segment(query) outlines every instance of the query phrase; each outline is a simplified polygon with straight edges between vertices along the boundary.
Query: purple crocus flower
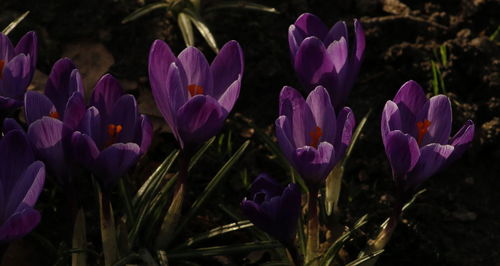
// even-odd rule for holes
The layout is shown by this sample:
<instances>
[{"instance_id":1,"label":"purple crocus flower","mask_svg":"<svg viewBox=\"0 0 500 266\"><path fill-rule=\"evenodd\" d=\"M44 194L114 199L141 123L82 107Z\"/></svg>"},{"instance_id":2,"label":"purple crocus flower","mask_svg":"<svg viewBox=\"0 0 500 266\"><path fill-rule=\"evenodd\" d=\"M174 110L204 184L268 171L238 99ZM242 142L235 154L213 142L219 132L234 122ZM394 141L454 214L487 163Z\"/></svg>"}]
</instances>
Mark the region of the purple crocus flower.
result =
<instances>
[{"instance_id":1,"label":"purple crocus flower","mask_svg":"<svg viewBox=\"0 0 500 266\"><path fill-rule=\"evenodd\" d=\"M149 58L149 74L152 91L156 104L183 150L188 153L192 152L197 146L218 133L223 125L224 121L233 107L239 95L243 71L243 55L240 45L235 41L231 41L225 44L210 66L202 53L194 47L187 47L176 57L166 43L160 40L156 40L151 47Z\"/></svg>"},{"instance_id":2,"label":"purple crocus flower","mask_svg":"<svg viewBox=\"0 0 500 266\"><path fill-rule=\"evenodd\" d=\"M286 86L281 90L280 99L279 116L275 123L276 127L276 134L280 146L283 153L309 186L317 187L321 184L337 162L343 157L346 149L350 143L355 122L354 115L349 107L343 107L337 117L330 101L330 97L326 89L321 86L316 87L308 96L305 101L298 91L290 87Z\"/></svg>"},{"instance_id":3,"label":"purple crocus flower","mask_svg":"<svg viewBox=\"0 0 500 266\"><path fill-rule=\"evenodd\" d=\"M75 155L80 162L98 178L105 189L109 189L121 177L137 162L140 156L146 152L151 142L152 132L152 125L146 116L138 113L136 100L132 95L124 93L117 80L109 74L105 74L97 83L91 98L91 107L87 109L79 129L72 134L71 141Z\"/></svg>"},{"instance_id":4,"label":"purple crocus flower","mask_svg":"<svg viewBox=\"0 0 500 266\"><path fill-rule=\"evenodd\" d=\"M295 184L291 183L285 189L266 174L260 174L251 185L249 199L245 198L241 203L241 208L243 212L253 224L262 230L271 235L286 245L290 245L294 242L297 226L297 222L300 214L301 200L301 195L299 187Z\"/></svg>"},{"instance_id":5,"label":"purple crocus flower","mask_svg":"<svg viewBox=\"0 0 500 266\"><path fill-rule=\"evenodd\" d=\"M26 120L29 125L28 132L28 136L34 147L38 157L42 159L46 164L50 173L56 176L59 182L63 184L68 181L70 165L69 161L70 155L69 141L72 132L77 128L85 113L86 109L83 95L84 91L81 78L79 72L69 58L64 58L57 61L52 68L45 90L45 95L34 91L28 91L25 95L24 103Z\"/></svg>"},{"instance_id":6,"label":"purple crocus flower","mask_svg":"<svg viewBox=\"0 0 500 266\"><path fill-rule=\"evenodd\" d=\"M33 208L43 188L45 177L45 171L43 162L34 160L34 155L24 132L16 129L10 129L0 141L0 204L0 244L4 244L8 242L19 238L25 235L34 229L40 221L41 217L40 213Z\"/></svg>"},{"instance_id":7,"label":"purple crocus flower","mask_svg":"<svg viewBox=\"0 0 500 266\"><path fill-rule=\"evenodd\" d=\"M309 91L320 85L324 86L329 92L332 99L333 106L337 111L345 105L349 93L357 77L363 57L365 48L365 35L360 22L355 19L354 23L355 39L351 49L349 49L349 40L347 26L344 21L339 21L332 27L329 30L322 21L314 15L309 13L304 13L289 27L288 36L289 44L293 66L299 79Z\"/></svg>"},{"instance_id":8,"label":"purple crocus flower","mask_svg":"<svg viewBox=\"0 0 500 266\"><path fill-rule=\"evenodd\" d=\"M24 94L34 75L37 57L37 35L33 32L27 32L21 39L15 47L12 44L8 37L2 33L0 33L0 110L9 110L21 106L23 101Z\"/></svg>"},{"instance_id":9,"label":"purple crocus flower","mask_svg":"<svg viewBox=\"0 0 500 266\"><path fill-rule=\"evenodd\" d=\"M381 128L382 138L388 158L392 168L393 176L399 188L403 191L412 190L419 186L425 180L462 155L474 137L474 123L469 119L462 128L451 138L452 113L450 100L444 95L438 95L427 99L422 88L414 81L408 81L400 88L393 101L387 101L382 114Z\"/></svg>"}]
</instances>

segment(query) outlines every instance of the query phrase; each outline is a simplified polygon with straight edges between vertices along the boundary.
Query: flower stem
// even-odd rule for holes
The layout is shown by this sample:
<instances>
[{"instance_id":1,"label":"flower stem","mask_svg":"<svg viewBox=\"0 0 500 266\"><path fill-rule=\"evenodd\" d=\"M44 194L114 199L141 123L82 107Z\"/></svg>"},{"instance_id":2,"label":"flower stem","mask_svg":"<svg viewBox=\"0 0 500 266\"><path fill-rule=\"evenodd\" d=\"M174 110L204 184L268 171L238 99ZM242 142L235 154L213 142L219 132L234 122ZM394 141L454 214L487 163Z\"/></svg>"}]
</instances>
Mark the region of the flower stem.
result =
<instances>
[{"instance_id":1,"label":"flower stem","mask_svg":"<svg viewBox=\"0 0 500 266\"><path fill-rule=\"evenodd\" d=\"M100 215L100 222L103 251L105 259L105 266L112 265L119 259L119 254L117 241L116 234L115 222L111 203L106 195L101 191L99 191Z\"/></svg>"},{"instance_id":2,"label":"flower stem","mask_svg":"<svg viewBox=\"0 0 500 266\"><path fill-rule=\"evenodd\" d=\"M317 202L318 188L310 188L308 196L308 210L309 214L308 219L308 225L307 245L306 260L306 264L308 264L317 257L317 255L319 244L319 220Z\"/></svg>"},{"instance_id":3,"label":"flower stem","mask_svg":"<svg viewBox=\"0 0 500 266\"><path fill-rule=\"evenodd\" d=\"M286 244L284 245L292 261L294 266L299 266L303 265L303 263L300 257L297 247L292 243L288 244Z\"/></svg>"},{"instance_id":4,"label":"flower stem","mask_svg":"<svg viewBox=\"0 0 500 266\"><path fill-rule=\"evenodd\" d=\"M175 187L172 201L162 223L158 237L156 240L156 247L159 249L165 249L169 244L172 240L173 233L180 220L182 208L186 187L190 157L185 154L181 152L180 157L180 164L178 176Z\"/></svg>"}]
</instances>

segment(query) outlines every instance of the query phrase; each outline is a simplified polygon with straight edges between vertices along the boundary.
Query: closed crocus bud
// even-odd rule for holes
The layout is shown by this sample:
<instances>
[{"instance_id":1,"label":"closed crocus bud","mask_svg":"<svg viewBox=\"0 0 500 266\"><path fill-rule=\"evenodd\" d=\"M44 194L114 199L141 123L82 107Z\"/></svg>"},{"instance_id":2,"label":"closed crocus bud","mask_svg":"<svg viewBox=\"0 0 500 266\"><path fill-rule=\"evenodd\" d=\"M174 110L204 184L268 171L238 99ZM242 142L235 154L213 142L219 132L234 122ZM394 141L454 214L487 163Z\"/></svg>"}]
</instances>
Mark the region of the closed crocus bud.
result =
<instances>
[{"instance_id":1,"label":"closed crocus bud","mask_svg":"<svg viewBox=\"0 0 500 266\"><path fill-rule=\"evenodd\" d=\"M249 197L244 199L241 203L241 208L243 212L253 224L286 245L293 245L296 232L298 219L300 214L301 200L300 190L298 186L292 183L285 187L283 187L266 174L261 174L255 180L250 188Z\"/></svg>"},{"instance_id":2,"label":"closed crocus bud","mask_svg":"<svg viewBox=\"0 0 500 266\"><path fill-rule=\"evenodd\" d=\"M319 86L311 92L305 101L299 91L285 85L280 94L280 105L279 116L275 123L278 142L285 156L302 177L308 186L316 188L321 185L336 163L342 159L346 149L350 143L355 122L354 116L350 108L345 107L336 115L327 91L324 87Z\"/></svg>"},{"instance_id":3,"label":"closed crocus bud","mask_svg":"<svg viewBox=\"0 0 500 266\"><path fill-rule=\"evenodd\" d=\"M33 153L26 136L24 132L15 128L11 128L0 141L0 182L1 186L0 193L0 232L0 244L4 244L21 237L29 233L36 227L42 217L39 212L33 208L43 188L45 177L45 173L44 164L39 161L35 161Z\"/></svg>"},{"instance_id":4,"label":"closed crocus bud","mask_svg":"<svg viewBox=\"0 0 500 266\"><path fill-rule=\"evenodd\" d=\"M364 54L365 46L365 35L361 24L358 20L354 19L354 35L353 42L350 46L347 26L344 21L339 21L329 29L325 25L319 18L312 14L308 13L304 13L289 27L288 36L289 44L293 66L298 77L305 87L311 90L320 85L324 86L330 94L334 108L338 111L345 106L348 95L357 77Z\"/></svg>"},{"instance_id":5,"label":"closed crocus bud","mask_svg":"<svg viewBox=\"0 0 500 266\"><path fill-rule=\"evenodd\" d=\"M57 61L54 65L49 75L44 94L32 91L28 91L25 95L24 102L26 120L29 125L28 132L29 138L33 145L37 155L47 166L48 171L57 178L61 184L66 184L70 175L70 149L68 146L72 132L77 128L85 113L86 109L83 95L84 91L81 78L78 70L69 58L64 58Z\"/></svg>"},{"instance_id":6,"label":"closed crocus bud","mask_svg":"<svg viewBox=\"0 0 500 266\"><path fill-rule=\"evenodd\" d=\"M124 94L122 89L117 80L109 74L105 74L97 83L91 98L91 107L87 109L80 125L79 130L74 132L71 137L71 143L74 156L79 162L96 176L105 190L109 189L117 182L119 178L125 175L130 168L136 164L140 156L146 152L151 142L152 134L152 125L145 115L139 114L135 97L129 94Z\"/></svg>"},{"instance_id":7,"label":"closed crocus bud","mask_svg":"<svg viewBox=\"0 0 500 266\"><path fill-rule=\"evenodd\" d=\"M33 32L27 32L21 39L15 47L12 44L8 37L2 33L0 33L0 110L10 110L22 106L24 94L34 75L37 57L37 35Z\"/></svg>"},{"instance_id":8,"label":"closed crocus bud","mask_svg":"<svg viewBox=\"0 0 500 266\"><path fill-rule=\"evenodd\" d=\"M445 95L438 95L427 99L422 88L414 81L407 81L399 90L393 100L387 101L382 114L381 125L382 138L387 156L391 165L394 179L401 191L408 191L407 196L411 196L411 192L425 180L462 155L474 137L474 123L470 120L451 138L452 113L450 101Z\"/></svg>"},{"instance_id":9,"label":"closed crocus bud","mask_svg":"<svg viewBox=\"0 0 500 266\"><path fill-rule=\"evenodd\" d=\"M176 57L166 43L160 40L156 40L151 47L149 58L149 77L153 94L156 104L182 149L186 153L191 153L201 144L219 132L223 125L224 121L233 107L239 95L243 71L243 55L240 45L235 41L231 41L225 44L210 65L204 55L197 49L193 47L187 47Z\"/></svg>"}]
</instances>

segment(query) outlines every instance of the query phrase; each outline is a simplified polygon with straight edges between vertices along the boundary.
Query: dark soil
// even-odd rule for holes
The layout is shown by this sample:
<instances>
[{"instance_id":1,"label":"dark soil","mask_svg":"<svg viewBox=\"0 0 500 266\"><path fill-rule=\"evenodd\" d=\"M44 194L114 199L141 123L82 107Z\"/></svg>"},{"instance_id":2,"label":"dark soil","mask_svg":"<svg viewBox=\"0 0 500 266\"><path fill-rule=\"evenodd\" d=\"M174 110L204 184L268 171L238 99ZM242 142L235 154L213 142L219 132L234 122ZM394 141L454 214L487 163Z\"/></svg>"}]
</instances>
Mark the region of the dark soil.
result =
<instances>
[{"instance_id":1,"label":"dark soil","mask_svg":"<svg viewBox=\"0 0 500 266\"><path fill-rule=\"evenodd\" d=\"M287 36L288 27L302 12L311 12L322 18L328 26L339 20L346 20L350 26L353 18L360 18L367 35L365 58L358 80L351 93L348 105L353 109L358 121L371 109L371 115L347 166L340 206L342 210L341 223L349 225L366 213L370 215L360 239L348 243L343 257L353 259L368 237L374 235L378 225L389 215L392 199L393 184L380 137L380 117L385 101L392 98L405 81L412 79L420 83L431 95L433 77L431 60L439 61L439 46L446 45L449 63L441 67L447 95L453 100L453 135L468 118L476 123L476 135L473 144L460 160L421 186L427 190L406 212L391 241L379 260L378 265L500 265L500 148L500 55L499 36L494 41L489 38L500 26L500 2L485 0L458 0L424 1L411 0L299 1L260 0L260 3L278 8L280 15L240 10L228 10L207 14L205 18L220 45L231 39L239 41L245 52L245 76L240 98L233 112L251 118L262 129L271 129L277 115L278 95L283 85L299 86L290 64ZM122 19L141 5L139 0L106 0L70 1L5 0L0 2L0 28L27 10L32 12L10 35L15 41L28 30L38 31L40 45L38 69L33 89L41 89L53 63L62 56L70 56L82 70L87 90L91 89L100 75L108 71L119 78L126 90L138 96L142 111L153 117L156 133L152 149L136 172L138 177L131 182L139 184L175 145L152 101L147 75L147 57L151 43L157 38L165 39L177 54L184 46L180 32L171 14L159 10L128 24L120 24ZM282 181L287 180L286 173L247 126L232 115L223 133L232 135L234 144L233 151L247 138L252 138L252 145L242 161L231 174L227 186L182 237L230 222L217 206L220 201L235 211L245 194L241 176L246 171L251 179L262 171L270 172ZM39 201L44 220L33 235L14 244L6 258L26 257L15 265L53 265L57 259L68 255L60 253L68 244L62 225L61 199L56 198L59 192L49 187ZM227 147L218 145L194 172L191 199L199 192L227 158ZM252 240L251 235L240 233L214 242L219 245ZM198 34L197 45L211 59L214 55ZM241 264L241 258L217 258L216 264ZM89 226L89 235L99 236L98 227ZM95 211L86 223L92 224L96 218ZM97 238L91 248L101 249ZM48 239L52 246L42 241L40 235ZM209 266L215 260L207 260Z\"/></svg>"}]
</instances>

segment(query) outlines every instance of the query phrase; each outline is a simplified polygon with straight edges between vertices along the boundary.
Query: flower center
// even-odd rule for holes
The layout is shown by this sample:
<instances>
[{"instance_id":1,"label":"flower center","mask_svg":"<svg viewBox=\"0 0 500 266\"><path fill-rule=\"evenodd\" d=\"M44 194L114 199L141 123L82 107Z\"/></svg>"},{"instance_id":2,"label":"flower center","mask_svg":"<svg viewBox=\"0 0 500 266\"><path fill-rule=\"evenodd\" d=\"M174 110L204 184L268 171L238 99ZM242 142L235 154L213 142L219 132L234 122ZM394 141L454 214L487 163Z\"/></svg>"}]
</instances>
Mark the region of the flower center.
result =
<instances>
[{"instance_id":1,"label":"flower center","mask_svg":"<svg viewBox=\"0 0 500 266\"><path fill-rule=\"evenodd\" d=\"M3 71L5 64L5 60L0 60L0 79L2 79L3 75Z\"/></svg>"},{"instance_id":2,"label":"flower center","mask_svg":"<svg viewBox=\"0 0 500 266\"><path fill-rule=\"evenodd\" d=\"M319 144L319 140L322 135L322 131L320 127L316 126L314 130L313 130L309 133L311 137L310 147L311 146L317 148L318 144Z\"/></svg>"},{"instance_id":3,"label":"flower center","mask_svg":"<svg viewBox=\"0 0 500 266\"><path fill-rule=\"evenodd\" d=\"M107 129L108 139L106 143L106 147L107 147L115 143L116 143L117 139L118 136L123 129L123 126L119 124L118 125L112 124L108 124Z\"/></svg>"},{"instance_id":4,"label":"flower center","mask_svg":"<svg viewBox=\"0 0 500 266\"><path fill-rule=\"evenodd\" d=\"M192 97L199 94L203 94L204 92L203 87L199 85L195 84L191 84L187 86L187 88L189 92Z\"/></svg>"},{"instance_id":5,"label":"flower center","mask_svg":"<svg viewBox=\"0 0 500 266\"><path fill-rule=\"evenodd\" d=\"M60 114L56 111L52 111L54 112L50 112L49 116L56 119L60 119Z\"/></svg>"},{"instance_id":6,"label":"flower center","mask_svg":"<svg viewBox=\"0 0 500 266\"><path fill-rule=\"evenodd\" d=\"M424 135L427 133L428 129L431 124L431 123L429 120L425 119L424 121L420 121L416 124L418 132L418 136L417 141L419 145L422 143Z\"/></svg>"}]
</instances>

